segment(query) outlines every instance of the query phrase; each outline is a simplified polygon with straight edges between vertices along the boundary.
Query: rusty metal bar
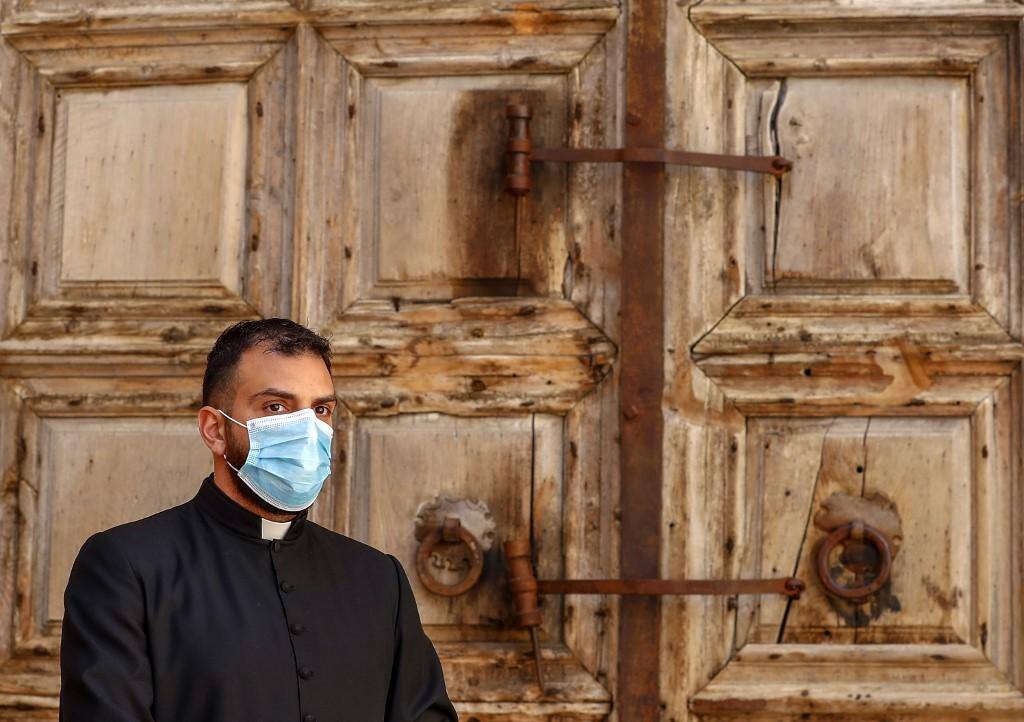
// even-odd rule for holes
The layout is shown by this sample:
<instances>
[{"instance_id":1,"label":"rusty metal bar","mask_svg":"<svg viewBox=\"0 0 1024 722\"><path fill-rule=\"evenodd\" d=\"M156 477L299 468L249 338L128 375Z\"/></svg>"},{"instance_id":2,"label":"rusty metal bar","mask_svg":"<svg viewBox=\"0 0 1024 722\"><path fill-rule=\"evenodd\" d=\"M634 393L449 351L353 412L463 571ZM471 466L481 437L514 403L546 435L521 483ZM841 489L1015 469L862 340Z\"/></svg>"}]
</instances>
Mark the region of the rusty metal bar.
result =
<instances>
[{"instance_id":1,"label":"rusty metal bar","mask_svg":"<svg viewBox=\"0 0 1024 722\"><path fill-rule=\"evenodd\" d=\"M503 546L509 587L514 599L517 626L538 627L542 621L538 599L538 594L678 595L780 594L797 599L805 588L804 582L796 577L749 579L667 579L653 578L623 579L537 579L532 568L530 539L507 539Z\"/></svg>"},{"instance_id":2,"label":"rusty metal bar","mask_svg":"<svg viewBox=\"0 0 1024 722\"><path fill-rule=\"evenodd\" d=\"M546 685L541 660L540 646L537 625L530 628L532 648L535 661L535 672L538 686L543 695L547 693Z\"/></svg>"},{"instance_id":3,"label":"rusty metal bar","mask_svg":"<svg viewBox=\"0 0 1024 722\"><path fill-rule=\"evenodd\" d=\"M798 577L771 579L592 579L582 580L578 579L536 580L538 594L603 594L626 595L725 595L748 594L779 594L797 598L806 586Z\"/></svg>"},{"instance_id":4,"label":"rusty metal bar","mask_svg":"<svg viewBox=\"0 0 1024 722\"><path fill-rule=\"evenodd\" d=\"M664 164L624 164L622 186L619 387L619 408L630 415L620 414L620 572L623 578L650 578L659 576L662 520L663 449L664 325L663 214L666 185ZM665 27L668 4L660 0L635 0L627 5L625 63L625 147L661 147L665 146L667 79ZM660 668L661 602L657 595L629 595L620 600L615 704L619 719L634 722L657 722L661 719Z\"/></svg>"},{"instance_id":5,"label":"rusty metal bar","mask_svg":"<svg viewBox=\"0 0 1024 722\"><path fill-rule=\"evenodd\" d=\"M797 599L806 586L799 578L753 579L693 579L677 580L655 579L551 579L539 580L535 577L531 560L531 541L527 538L505 540L503 546L508 586L513 598L515 625L528 628L531 635L537 680L542 693L545 689L538 638L538 630L542 622L539 600L539 594L596 594L660 596L665 595L727 595L750 594L780 594Z\"/></svg>"},{"instance_id":6,"label":"rusty metal bar","mask_svg":"<svg viewBox=\"0 0 1024 722\"><path fill-rule=\"evenodd\" d=\"M778 177L792 169L792 162L782 156L754 156L714 154L645 147L609 149L559 148L534 148L529 157L533 161L613 163L648 163L720 168L770 174Z\"/></svg>"},{"instance_id":7,"label":"rusty metal bar","mask_svg":"<svg viewBox=\"0 0 1024 722\"><path fill-rule=\"evenodd\" d=\"M531 188L530 163L535 162L598 163L633 163L717 168L767 174L780 177L792 170L793 162L779 155L764 156L717 154L675 150L658 147L593 148L534 148L530 133L531 105L516 102L507 106L507 117L509 121L506 154L508 166L505 184L506 191L515 197L516 219L516 238L519 239L523 202Z\"/></svg>"}]
</instances>

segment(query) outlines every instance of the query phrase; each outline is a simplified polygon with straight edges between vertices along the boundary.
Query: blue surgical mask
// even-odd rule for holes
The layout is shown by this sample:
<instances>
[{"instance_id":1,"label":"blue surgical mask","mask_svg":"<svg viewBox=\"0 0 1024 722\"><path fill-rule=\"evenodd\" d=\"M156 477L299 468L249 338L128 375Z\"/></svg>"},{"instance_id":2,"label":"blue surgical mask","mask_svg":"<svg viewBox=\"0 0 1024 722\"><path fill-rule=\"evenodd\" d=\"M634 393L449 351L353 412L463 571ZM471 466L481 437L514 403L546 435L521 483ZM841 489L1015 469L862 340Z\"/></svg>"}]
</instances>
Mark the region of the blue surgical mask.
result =
<instances>
[{"instance_id":1,"label":"blue surgical mask","mask_svg":"<svg viewBox=\"0 0 1024 722\"><path fill-rule=\"evenodd\" d=\"M255 494L272 506L287 511L300 511L313 503L331 469L331 440L334 432L330 425L317 418L313 409L307 408L291 413L252 418L243 424L219 409L226 418L247 429L249 440L249 454L241 468L236 468L224 457L226 462Z\"/></svg>"}]
</instances>

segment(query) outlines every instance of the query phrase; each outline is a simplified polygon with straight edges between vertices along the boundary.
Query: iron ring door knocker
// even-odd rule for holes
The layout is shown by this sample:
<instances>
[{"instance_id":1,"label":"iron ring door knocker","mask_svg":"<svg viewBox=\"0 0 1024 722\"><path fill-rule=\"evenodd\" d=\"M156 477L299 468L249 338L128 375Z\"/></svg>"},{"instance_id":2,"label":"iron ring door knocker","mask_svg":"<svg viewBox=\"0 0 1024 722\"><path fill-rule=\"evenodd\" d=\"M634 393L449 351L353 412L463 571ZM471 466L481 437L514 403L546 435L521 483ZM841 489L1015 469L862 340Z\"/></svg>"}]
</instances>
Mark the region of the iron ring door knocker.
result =
<instances>
[{"instance_id":1,"label":"iron ring door knocker","mask_svg":"<svg viewBox=\"0 0 1024 722\"><path fill-rule=\"evenodd\" d=\"M446 517L442 526L428 533L420 543L416 557L416 569L422 583L431 591L442 596L457 596L466 592L478 582L483 571L484 559L482 547L474 535L466 529L457 517ZM469 557L468 569L462 580L454 584L446 584L439 581L430 571L433 556L439 544L460 542L467 550Z\"/></svg>"},{"instance_id":2,"label":"iron ring door knocker","mask_svg":"<svg viewBox=\"0 0 1024 722\"><path fill-rule=\"evenodd\" d=\"M879 590L890 577L892 562L892 545L887 535L873 527L858 520L836 527L821 544L817 554L816 567L819 578L827 593L848 600L861 600ZM848 539L860 542L865 540L874 547L878 554L877 573L871 581L860 586L848 587L839 585L833 577L830 568L830 556L835 547Z\"/></svg>"},{"instance_id":3,"label":"iron ring door knocker","mask_svg":"<svg viewBox=\"0 0 1024 722\"><path fill-rule=\"evenodd\" d=\"M487 506L483 501L440 494L435 498L420 505L415 518L415 536L419 543L415 557L415 568L422 585L431 592L441 596L452 597L466 593L480 582L484 569L486 552L493 546L495 523ZM461 576L453 580L461 571Z\"/></svg>"}]
</instances>

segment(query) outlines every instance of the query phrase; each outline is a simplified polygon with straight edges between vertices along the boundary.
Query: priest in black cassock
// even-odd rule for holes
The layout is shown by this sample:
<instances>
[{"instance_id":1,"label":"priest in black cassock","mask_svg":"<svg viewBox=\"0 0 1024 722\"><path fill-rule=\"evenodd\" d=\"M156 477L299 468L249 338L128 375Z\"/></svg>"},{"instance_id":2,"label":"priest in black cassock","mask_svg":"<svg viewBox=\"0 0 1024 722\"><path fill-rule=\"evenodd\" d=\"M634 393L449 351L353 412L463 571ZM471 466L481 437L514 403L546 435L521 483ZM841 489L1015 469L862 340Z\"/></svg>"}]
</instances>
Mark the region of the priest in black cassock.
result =
<instances>
[{"instance_id":1,"label":"priest in black cassock","mask_svg":"<svg viewBox=\"0 0 1024 722\"><path fill-rule=\"evenodd\" d=\"M437 653L424 632L407 574L396 557L307 520L308 509L330 471L332 418L337 402L330 372L328 340L285 318L235 323L219 337L208 357L198 421L200 436L212 453L214 469L190 501L143 519L97 533L86 540L74 563L66 590L61 649L60 721L69 722L456 722ZM175 462L155 443L136 452L157 458L170 470Z\"/></svg>"}]
</instances>

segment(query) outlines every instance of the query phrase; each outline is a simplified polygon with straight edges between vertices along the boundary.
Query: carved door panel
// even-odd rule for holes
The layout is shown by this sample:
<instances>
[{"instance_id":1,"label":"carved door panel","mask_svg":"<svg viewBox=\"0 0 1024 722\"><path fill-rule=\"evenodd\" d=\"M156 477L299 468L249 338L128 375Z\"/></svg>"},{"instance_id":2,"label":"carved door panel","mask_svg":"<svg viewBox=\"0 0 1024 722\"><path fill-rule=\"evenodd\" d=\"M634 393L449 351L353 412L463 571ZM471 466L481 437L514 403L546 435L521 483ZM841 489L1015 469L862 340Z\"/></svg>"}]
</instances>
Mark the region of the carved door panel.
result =
<instances>
[{"instance_id":1,"label":"carved door panel","mask_svg":"<svg viewBox=\"0 0 1024 722\"><path fill-rule=\"evenodd\" d=\"M310 118L311 139L306 164L310 201L299 221L309 239L297 314L330 333L336 352L336 385L345 407L340 419L340 456L326 513L335 527L396 555L410 572L422 619L445 664L446 681L462 717L469 720L603 719L610 708L606 624L585 601L574 610L555 598L545 606L544 648L556 682L545 696L535 686L526 630L514 628L500 545L510 538L531 537L539 572L556 575L608 565L613 542L614 477L602 454L613 438L601 420L614 415L614 395L608 380L614 355L614 290L606 287L608 227L592 228L593 219L614 215L614 171L550 169L536 173L537 190L516 246L512 199L504 191L505 106L516 97L536 107L536 138L550 144L607 137L614 112L602 99L613 94L617 9L601 7L560 14L479 10L446 23L427 11L369 28L326 17L316 22L317 86L338 113L326 121ZM478 584L454 598L435 594L414 571L419 547L415 523L422 508L447 495L490 509L493 534ZM432 557L428 575L452 584L461 572L446 556Z\"/></svg>"},{"instance_id":2,"label":"carved door panel","mask_svg":"<svg viewBox=\"0 0 1024 722\"><path fill-rule=\"evenodd\" d=\"M672 719L733 720L862 719L866 720L1019 719L1024 715L1024 655L1020 595L1022 548L1021 501L1020 88L1020 6L996 3L780 3L707 1L675 7L668 35L670 109L701 107L700 113L675 112L670 144L785 155L796 165L784 179L736 178L713 171L672 173L666 266L677 269L666 287L668 375L665 571L670 576L715 577L800 576L809 585L800 600L762 597L672 599L664 608L663 658L662 690ZM841 525L855 521L883 531L892 555L890 575L878 591L857 601L827 593L816 566L824 542ZM846 589L877 579L882 553L864 539L846 538L824 560L825 573Z\"/></svg>"},{"instance_id":3,"label":"carved door panel","mask_svg":"<svg viewBox=\"0 0 1024 722\"><path fill-rule=\"evenodd\" d=\"M236 2L213 5L21 0L5 3L0 59L0 294L2 302L0 441L5 502L0 523L0 720L55 719L62 593L73 556L89 533L191 498L210 464L194 428L206 352L221 328L242 317L287 316L316 328L333 340L335 384L343 402L337 420L334 472L312 512L316 521L397 555L410 574L424 624L442 656L451 697L466 720L604 719L612 705L614 601L595 597L545 599L542 643L551 689L542 698L535 685L527 631L513 627L500 552L504 539L531 537L539 575L615 577L617 484L615 360L617 327L617 168L540 168L518 246L513 235L513 200L504 193L505 106L515 98L532 104L538 144L614 145L622 28L615 3L561 3L553 10L491 3L431 4ZM435 595L417 577L415 523L420 506L443 494L476 501L490 509L495 532L479 584L457 598Z\"/></svg>"}]
</instances>

